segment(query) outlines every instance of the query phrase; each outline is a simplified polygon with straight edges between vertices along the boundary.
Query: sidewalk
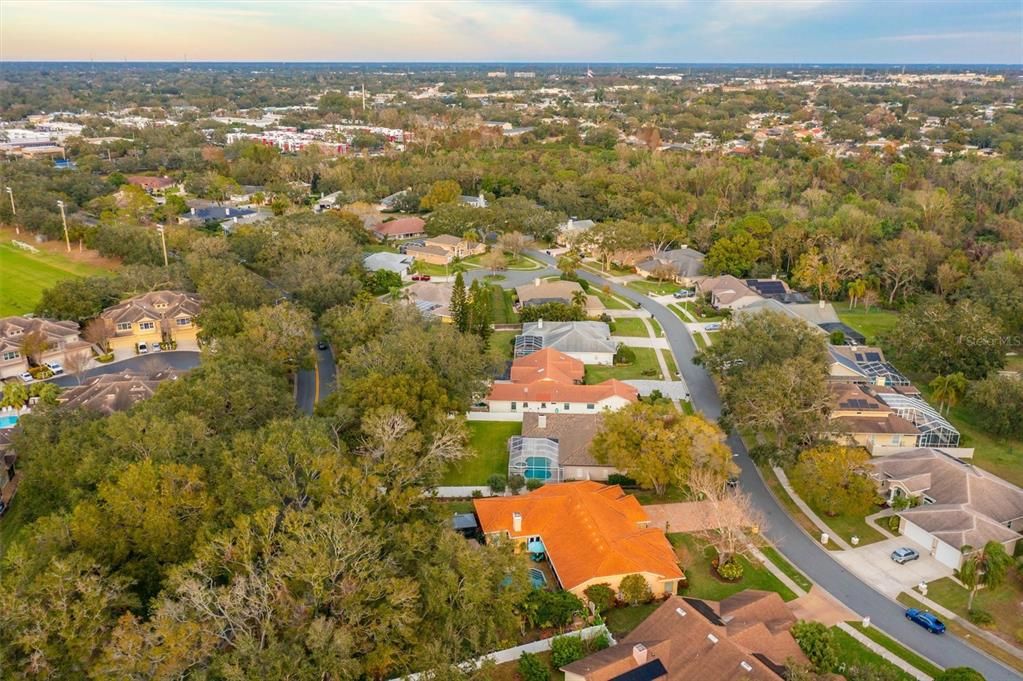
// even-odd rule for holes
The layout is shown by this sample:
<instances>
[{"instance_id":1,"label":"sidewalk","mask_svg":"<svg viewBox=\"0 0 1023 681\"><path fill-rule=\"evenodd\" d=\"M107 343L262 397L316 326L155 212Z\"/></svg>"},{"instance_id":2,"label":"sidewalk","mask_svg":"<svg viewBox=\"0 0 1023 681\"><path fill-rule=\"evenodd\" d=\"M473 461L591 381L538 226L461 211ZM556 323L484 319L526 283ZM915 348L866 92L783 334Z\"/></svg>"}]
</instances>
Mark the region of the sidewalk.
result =
<instances>
[{"instance_id":1,"label":"sidewalk","mask_svg":"<svg viewBox=\"0 0 1023 681\"><path fill-rule=\"evenodd\" d=\"M839 536L832 531L822 519L802 500L791 486L784 471L779 467L771 467L786 492L799 509L819 528L822 533L826 533L839 547L845 550L851 550L852 546Z\"/></svg>"},{"instance_id":2,"label":"sidewalk","mask_svg":"<svg viewBox=\"0 0 1023 681\"><path fill-rule=\"evenodd\" d=\"M925 606L948 622L953 622L965 629L973 636L979 637L1003 650L1017 658L1023 661L1023 651L996 635L977 626L936 602L923 595L918 590L909 590L905 593Z\"/></svg>"},{"instance_id":3,"label":"sidewalk","mask_svg":"<svg viewBox=\"0 0 1023 681\"><path fill-rule=\"evenodd\" d=\"M926 674L863 634L854 627L845 622L838 622L837 627L854 638L865 647L920 681L931 681L932 677Z\"/></svg>"}]
</instances>

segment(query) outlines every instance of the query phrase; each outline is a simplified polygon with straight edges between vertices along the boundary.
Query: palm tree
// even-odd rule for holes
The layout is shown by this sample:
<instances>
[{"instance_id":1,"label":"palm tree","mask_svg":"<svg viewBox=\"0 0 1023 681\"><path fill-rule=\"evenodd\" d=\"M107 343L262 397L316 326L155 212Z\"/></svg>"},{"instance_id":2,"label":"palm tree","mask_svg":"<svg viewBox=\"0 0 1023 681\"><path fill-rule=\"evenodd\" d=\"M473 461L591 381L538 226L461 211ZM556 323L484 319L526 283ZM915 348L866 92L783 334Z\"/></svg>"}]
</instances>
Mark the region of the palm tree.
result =
<instances>
[{"instance_id":1,"label":"palm tree","mask_svg":"<svg viewBox=\"0 0 1023 681\"><path fill-rule=\"evenodd\" d=\"M1004 546L1000 543L995 541L988 541L981 550L975 551L968 544L961 549L965 557L961 567L956 573L957 578L970 590L968 601L968 611L972 611L975 594L981 587L994 589L1002 584L1013 561L1012 557L1006 553Z\"/></svg>"},{"instance_id":2,"label":"palm tree","mask_svg":"<svg viewBox=\"0 0 1023 681\"><path fill-rule=\"evenodd\" d=\"M574 275L579 265L579 260L575 255L567 254L560 257L557 262L557 268L562 271L565 275L572 276Z\"/></svg>"},{"instance_id":3,"label":"palm tree","mask_svg":"<svg viewBox=\"0 0 1023 681\"><path fill-rule=\"evenodd\" d=\"M585 292L581 289L576 291L572 294L572 304L585 309L587 301L587 296Z\"/></svg>"},{"instance_id":4,"label":"palm tree","mask_svg":"<svg viewBox=\"0 0 1023 681\"><path fill-rule=\"evenodd\" d=\"M941 411L945 413L952 407L956 405L964 394L968 386L968 381L964 374L957 372L946 376L938 376L929 383L932 390L932 397L936 400L938 400Z\"/></svg>"},{"instance_id":5,"label":"palm tree","mask_svg":"<svg viewBox=\"0 0 1023 681\"><path fill-rule=\"evenodd\" d=\"M863 297L867 289L867 282L861 278L853 281L848 284L847 290L849 297L849 308L855 308L857 300Z\"/></svg>"}]
</instances>

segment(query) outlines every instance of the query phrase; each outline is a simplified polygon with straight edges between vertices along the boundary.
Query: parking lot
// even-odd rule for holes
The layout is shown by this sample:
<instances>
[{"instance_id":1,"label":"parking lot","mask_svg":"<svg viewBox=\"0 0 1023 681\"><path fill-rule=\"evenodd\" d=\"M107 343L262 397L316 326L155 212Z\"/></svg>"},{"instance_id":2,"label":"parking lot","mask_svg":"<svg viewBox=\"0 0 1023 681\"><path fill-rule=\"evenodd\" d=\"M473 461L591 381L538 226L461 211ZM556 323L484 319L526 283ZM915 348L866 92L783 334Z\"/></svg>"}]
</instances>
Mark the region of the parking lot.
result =
<instances>
[{"instance_id":1,"label":"parking lot","mask_svg":"<svg viewBox=\"0 0 1023 681\"><path fill-rule=\"evenodd\" d=\"M922 582L928 582L952 575L952 570L928 555L928 550L905 537L902 536L846 551L834 552L832 555L849 570L871 585L885 594L892 597L903 591L912 589ZM890 555L896 548L908 547L917 551L921 555L918 559L899 565L891 559Z\"/></svg>"}]
</instances>

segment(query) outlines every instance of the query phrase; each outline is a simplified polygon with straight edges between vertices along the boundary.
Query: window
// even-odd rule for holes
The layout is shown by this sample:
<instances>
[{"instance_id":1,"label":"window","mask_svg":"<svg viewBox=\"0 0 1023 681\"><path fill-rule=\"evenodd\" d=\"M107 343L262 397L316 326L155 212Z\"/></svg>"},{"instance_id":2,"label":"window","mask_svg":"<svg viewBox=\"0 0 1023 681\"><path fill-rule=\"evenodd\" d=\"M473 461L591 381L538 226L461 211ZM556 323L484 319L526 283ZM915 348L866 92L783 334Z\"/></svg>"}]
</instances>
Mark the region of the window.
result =
<instances>
[{"instance_id":1,"label":"window","mask_svg":"<svg viewBox=\"0 0 1023 681\"><path fill-rule=\"evenodd\" d=\"M145 331L153 330L155 327L155 322L141 322L139 325L140 330Z\"/></svg>"},{"instance_id":2,"label":"window","mask_svg":"<svg viewBox=\"0 0 1023 681\"><path fill-rule=\"evenodd\" d=\"M517 409L517 402L513 401L512 403L511 401L511 409L512 411L516 411Z\"/></svg>"},{"instance_id":3,"label":"window","mask_svg":"<svg viewBox=\"0 0 1023 681\"><path fill-rule=\"evenodd\" d=\"M119 323L115 326L117 331L131 331L132 327L132 323Z\"/></svg>"},{"instance_id":4,"label":"window","mask_svg":"<svg viewBox=\"0 0 1023 681\"><path fill-rule=\"evenodd\" d=\"M595 408L595 404L593 403L589 403L586 405L586 409L589 410L594 410Z\"/></svg>"},{"instance_id":5,"label":"window","mask_svg":"<svg viewBox=\"0 0 1023 681\"><path fill-rule=\"evenodd\" d=\"M529 403L527 402L523 402L522 406L524 410L525 409L529 407Z\"/></svg>"},{"instance_id":6,"label":"window","mask_svg":"<svg viewBox=\"0 0 1023 681\"><path fill-rule=\"evenodd\" d=\"M893 434L891 440L891 444L894 446L901 446L902 442L902 434Z\"/></svg>"},{"instance_id":7,"label":"window","mask_svg":"<svg viewBox=\"0 0 1023 681\"><path fill-rule=\"evenodd\" d=\"M566 403L568 402L564 403L564 409L565 411L569 411L570 409L570 403Z\"/></svg>"},{"instance_id":8,"label":"window","mask_svg":"<svg viewBox=\"0 0 1023 681\"><path fill-rule=\"evenodd\" d=\"M20 353L16 351L5 351L2 356L4 361L8 361L20 358Z\"/></svg>"},{"instance_id":9,"label":"window","mask_svg":"<svg viewBox=\"0 0 1023 681\"><path fill-rule=\"evenodd\" d=\"M191 318L187 317L177 318L175 323L179 326L187 326L191 325Z\"/></svg>"},{"instance_id":10,"label":"window","mask_svg":"<svg viewBox=\"0 0 1023 681\"><path fill-rule=\"evenodd\" d=\"M548 403L544 402L542 403L541 404L541 409L545 409L547 408L547 404Z\"/></svg>"}]
</instances>

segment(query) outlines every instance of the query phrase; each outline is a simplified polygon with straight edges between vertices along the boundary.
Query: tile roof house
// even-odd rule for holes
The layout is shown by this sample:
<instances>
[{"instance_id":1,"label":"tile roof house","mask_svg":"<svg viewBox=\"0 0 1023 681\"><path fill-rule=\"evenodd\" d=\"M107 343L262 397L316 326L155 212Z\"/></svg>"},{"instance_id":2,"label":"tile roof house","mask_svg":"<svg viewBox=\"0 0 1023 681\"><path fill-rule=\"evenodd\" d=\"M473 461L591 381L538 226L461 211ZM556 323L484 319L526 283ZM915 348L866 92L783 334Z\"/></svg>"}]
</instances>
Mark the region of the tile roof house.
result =
<instances>
[{"instance_id":1,"label":"tile roof house","mask_svg":"<svg viewBox=\"0 0 1023 681\"><path fill-rule=\"evenodd\" d=\"M515 357L523 357L544 348L553 348L587 364L611 365L618 346L617 342L611 339L611 332L607 323L594 321L572 322L546 322L542 320L534 323L525 323L520 334L515 338Z\"/></svg>"},{"instance_id":2,"label":"tile roof house","mask_svg":"<svg viewBox=\"0 0 1023 681\"><path fill-rule=\"evenodd\" d=\"M422 236L425 232L425 222L422 218L411 216L376 224L370 230L382 241L407 239Z\"/></svg>"},{"instance_id":3,"label":"tile roof house","mask_svg":"<svg viewBox=\"0 0 1023 681\"><path fill-rule=\"evenodd\" d=\"M23 339L30 334L41 333L48 341L48 349L41 353L38 359L40 363L54 361L64 363L69 354L89 351L90 344L80 338L78 324L71 321L55 321L36 317L11 316L0 318L0 379L16 376L28 370L29 366L29 358L23 350Z\"/></svg>"},{"instance_id":4,"label":"tile roof house","mask_svg":"<svg viewBox=\"0 0 1023 681\"><path fill-rule=\"evenodd\" d=\"M598 463L590 452L590 446L602 423L601 414L544 414L530 412L523 415L521 434L509 439L509 475L516 474L549 481L574 480L587 480L606 481L609 475L620 472L611 465Z\"/></svg>"},{"instance_id":5,"label":"tile roof house","mask_svg":"<svg viewBox=\"0 0 1023 681\"><path fill-rule=\"evenodd\" d=\"M1023 489L985 471L936 449L920 448L872 461L881 492L891 501L899 497L909 497L921 500L922 504L899 512L901 533L919 544L940 562L954 569L961 567L964 547L980 548L989 541L1002 542L1011 556L1023 533Z\"/></svg>"},{"instance_id":6,"label":"tile roof house","mask_svg":"<svg viewBox=\"0 0 1023 681\"><path fill-rule=\"evenodd\" d=\"M525 495L476 499L473 503L480 526L489 541L510 539L518 548L532 540L541 540L553 571L561 587L580 596L590 584L607 583L616 589L624 577L633 574L642 574L656 594L674 594L683 575L671 545L661 530L649 527L649 518L635 497L625 494L619 485L608 486L591 480L546 485Z\"/></svg>"},{"instance_id":7,"label":"tile roof house","mask_svg":"<svg viewBox=\"0 0 1023 681\"><path fill-rule=\"evenodd\" d=\"M684 246L680 248L656 253L649 259L637 263L636 270L639 275L650 278L655 278L661 268L670 268L673 273L674 281L684 286L689 286L693 284L698 276L702 275L703 268L704 254L693 249Z\"/></svg>"},{"instance_id":8,"label":"tile roof house","mask_svg":"<svg viewBox=\"0 0 1023 681\"><path fill-rule=\"evenodd\" d=\"M773 592L746 590L718 602L672 596L616 645L562 667L566 681L778 681L784 677L786 660L806 665L807 661L790 631L796 619L779 595Z\"/></svg>"},{"instance_id":9,"label":"tile roof house","mask_svg":"<svg viewBox=\"0 0 1023 681\"><path fill-rule=\"evenodd\" d=\"M195 342L199 328L195 321L201 308L198 296L190 293L163 290L150 292L131 298L104 310L99 317L106 322L111 335L109 343L111 350L116 353L135 349L138 343L177 342Z\"/></svg>"},{"instance_id":10,"label":"tile roof house","mask_svg":"<svg viewBox=\"0 0 1023 681\"><path fill-rule=\"evenodd\" d=\"M511 381L495 381L485 401L492 413L521 413L534 412L550 414L569 413L587 414L607 410L616 410L638 400L638 390L632 386L614 379L610 379L594 385L579 385L584 374L582 362L552 348L548 348L513 360L510 372Z\"/></svg>"},{"instance_id":11,"label":"tile roof house","mask_svg":"<svg viewBox=\"0 0 1023 681\"><path fill-rule=\"evenodd\" d=\"M116 412L128 410L138 402L151 397L162 382L168 380L176 380L180 374L173 370L145 373L128 370L119 373L103 374L88 378L79 385L69 388L60 394L58 400L64 407L72 409L87 409L107 415Z\"/></svg>"},{"instance_id":12,"label":"tile roof house","mask_svg":"<svg viewBox=\"0 0 1023 681\"><path fill-rule=\"evenodd\" d=\"M697 292L701 295L706 296L711 305L717 309L739 309L763 299L758 293L746 285L742 280L730 275L723 275L714 277L707 277L697 283Z\"/></svg>"}]
</instances>

